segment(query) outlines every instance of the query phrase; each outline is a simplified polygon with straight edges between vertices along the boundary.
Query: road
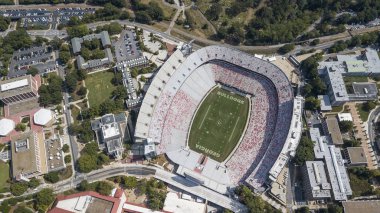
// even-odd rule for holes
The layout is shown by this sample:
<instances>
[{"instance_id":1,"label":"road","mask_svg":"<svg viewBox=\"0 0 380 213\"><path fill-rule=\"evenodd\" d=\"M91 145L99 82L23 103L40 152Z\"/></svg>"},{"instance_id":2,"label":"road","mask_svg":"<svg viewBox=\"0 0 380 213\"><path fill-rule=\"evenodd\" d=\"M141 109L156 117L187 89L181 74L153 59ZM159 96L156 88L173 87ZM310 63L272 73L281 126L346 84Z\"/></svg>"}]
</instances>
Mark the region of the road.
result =
<instances>
[{"instance_id":1,"label":"road","mask_svg":"<svg viewBox=\"0 0 380 213\"><path fill-rule=\"evenodd\" d=\"M237 213L247 212L247 208L239 202L200 185L198 185L178 175L162 170L158 168L141 165L127 165L123 166L112 167L104 169L94 171L88 174L82 174L73 179L65 181L55 184L53 188L57 193L65 191L74 188L79 185L81 181L86 180L89 182L92 182L105 179L111 177L121 175L130 175L134 176L143 177L150 176L163 181L180 189L200 197L206 200L231 210Z\"/></svg>"}]
</instances>

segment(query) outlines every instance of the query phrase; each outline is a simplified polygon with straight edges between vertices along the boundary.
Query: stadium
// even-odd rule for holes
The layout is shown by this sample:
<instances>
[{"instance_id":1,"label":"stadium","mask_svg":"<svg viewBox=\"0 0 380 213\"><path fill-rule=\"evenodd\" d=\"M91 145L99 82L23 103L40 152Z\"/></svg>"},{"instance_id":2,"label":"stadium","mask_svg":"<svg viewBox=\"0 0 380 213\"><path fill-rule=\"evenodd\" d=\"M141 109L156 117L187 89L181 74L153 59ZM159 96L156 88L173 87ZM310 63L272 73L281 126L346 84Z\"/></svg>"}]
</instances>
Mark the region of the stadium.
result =
<instances>
[{"instance_id":1,"label":"stadium","mask_svg":"<svg viewBox=\"0 0 380 213\"><path fill-rule=\"evenodd\" d=\"M163 65L153 79L146 93L139 112L135 132L136 143L155 144L155 151L156 155L165 154L176 166L176 173L205 186L221 193L226 194L230 188L242 183L247 184L259 192L264 191L268 182L275 181L280 172L288 160L293 155L298 144L301 132L301 123L302 97L294 97L292 87L285 74L276 66L268 62L236 50L220 46L209 46L190 53L186 44L177 49Z\"/></svg>"}]
</instances>

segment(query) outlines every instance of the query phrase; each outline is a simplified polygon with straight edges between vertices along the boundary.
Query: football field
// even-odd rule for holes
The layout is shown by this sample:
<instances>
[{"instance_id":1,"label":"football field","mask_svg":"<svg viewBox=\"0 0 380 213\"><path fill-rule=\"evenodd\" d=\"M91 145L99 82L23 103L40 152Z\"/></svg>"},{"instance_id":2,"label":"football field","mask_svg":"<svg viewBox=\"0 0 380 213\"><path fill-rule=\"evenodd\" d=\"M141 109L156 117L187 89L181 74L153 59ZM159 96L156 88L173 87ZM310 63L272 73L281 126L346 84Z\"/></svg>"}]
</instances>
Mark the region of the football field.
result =
<instances>
[{"instance_id":1,"label":"football field","mask_svg":"<svg viewBox=\"0 0 380 213\"><path fill-rule=\"evenodd\" d=\"M217 161L221 162L225 160L237 144L244 130L248 115L249 106L249 102L248 98L242 96L221 88L215 88L205 99L198 110L195 116L191 127L189 139L189 147L196 152L202 153Z\"/></svg>"}]
</instances>

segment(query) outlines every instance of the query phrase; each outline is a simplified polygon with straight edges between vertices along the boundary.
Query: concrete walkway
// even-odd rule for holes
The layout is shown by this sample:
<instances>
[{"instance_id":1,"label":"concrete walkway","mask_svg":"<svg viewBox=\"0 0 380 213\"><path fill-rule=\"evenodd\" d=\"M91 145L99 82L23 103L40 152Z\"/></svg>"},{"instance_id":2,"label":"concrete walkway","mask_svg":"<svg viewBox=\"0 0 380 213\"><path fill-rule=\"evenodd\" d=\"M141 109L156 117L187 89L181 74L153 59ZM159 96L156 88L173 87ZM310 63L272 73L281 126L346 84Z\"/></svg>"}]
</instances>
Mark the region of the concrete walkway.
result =
<instances>
[{"instance_id":1,"label":"concrete walkway","mask_svg":"<svg viewBox=\"0 0 380 213\"><path fill-rule=\"evenodd\" d=\"M355 128L355 132L357 139L360 139L362 148L363 148L366 156L368 165L368 169L377 169L377 167L372 159L371 154L372 156L373 151L372 147L371 147L367 132L365 129L366 125L366 123L362 121L359 115L358 111L356 107L356 103L352 102L348 103L347 104L348 108L352 115L354 128Z\"/></svg>"}]
</instances>

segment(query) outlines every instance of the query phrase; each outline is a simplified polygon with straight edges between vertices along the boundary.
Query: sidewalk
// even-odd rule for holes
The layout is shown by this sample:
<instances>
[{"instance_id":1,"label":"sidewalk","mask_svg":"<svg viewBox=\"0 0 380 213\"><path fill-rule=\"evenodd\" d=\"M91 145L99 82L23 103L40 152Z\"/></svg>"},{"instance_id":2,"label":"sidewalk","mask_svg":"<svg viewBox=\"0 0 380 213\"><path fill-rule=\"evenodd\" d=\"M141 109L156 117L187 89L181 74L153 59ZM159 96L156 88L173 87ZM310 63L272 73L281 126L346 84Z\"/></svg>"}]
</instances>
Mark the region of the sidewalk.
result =
<instances>
[{"instance_id":1,"label":"sidewalk","mask_svg":"<svg viewBox=\"0 0 380 213\"><path fill-rule=\"evenodd\" d=\"M368 169L377 169L371 157L371 152L372 154L373 150L370 144L370 143L366 129L366 123L365 123L361 120L357 110L356 105L354 102L349 102L351 103L347 103L348 108L352 115L353 120L353 124L355 129L357 139L361 139L361 145L364 150L367 160L368 165Z\"/></svg>"}]
</instances>

